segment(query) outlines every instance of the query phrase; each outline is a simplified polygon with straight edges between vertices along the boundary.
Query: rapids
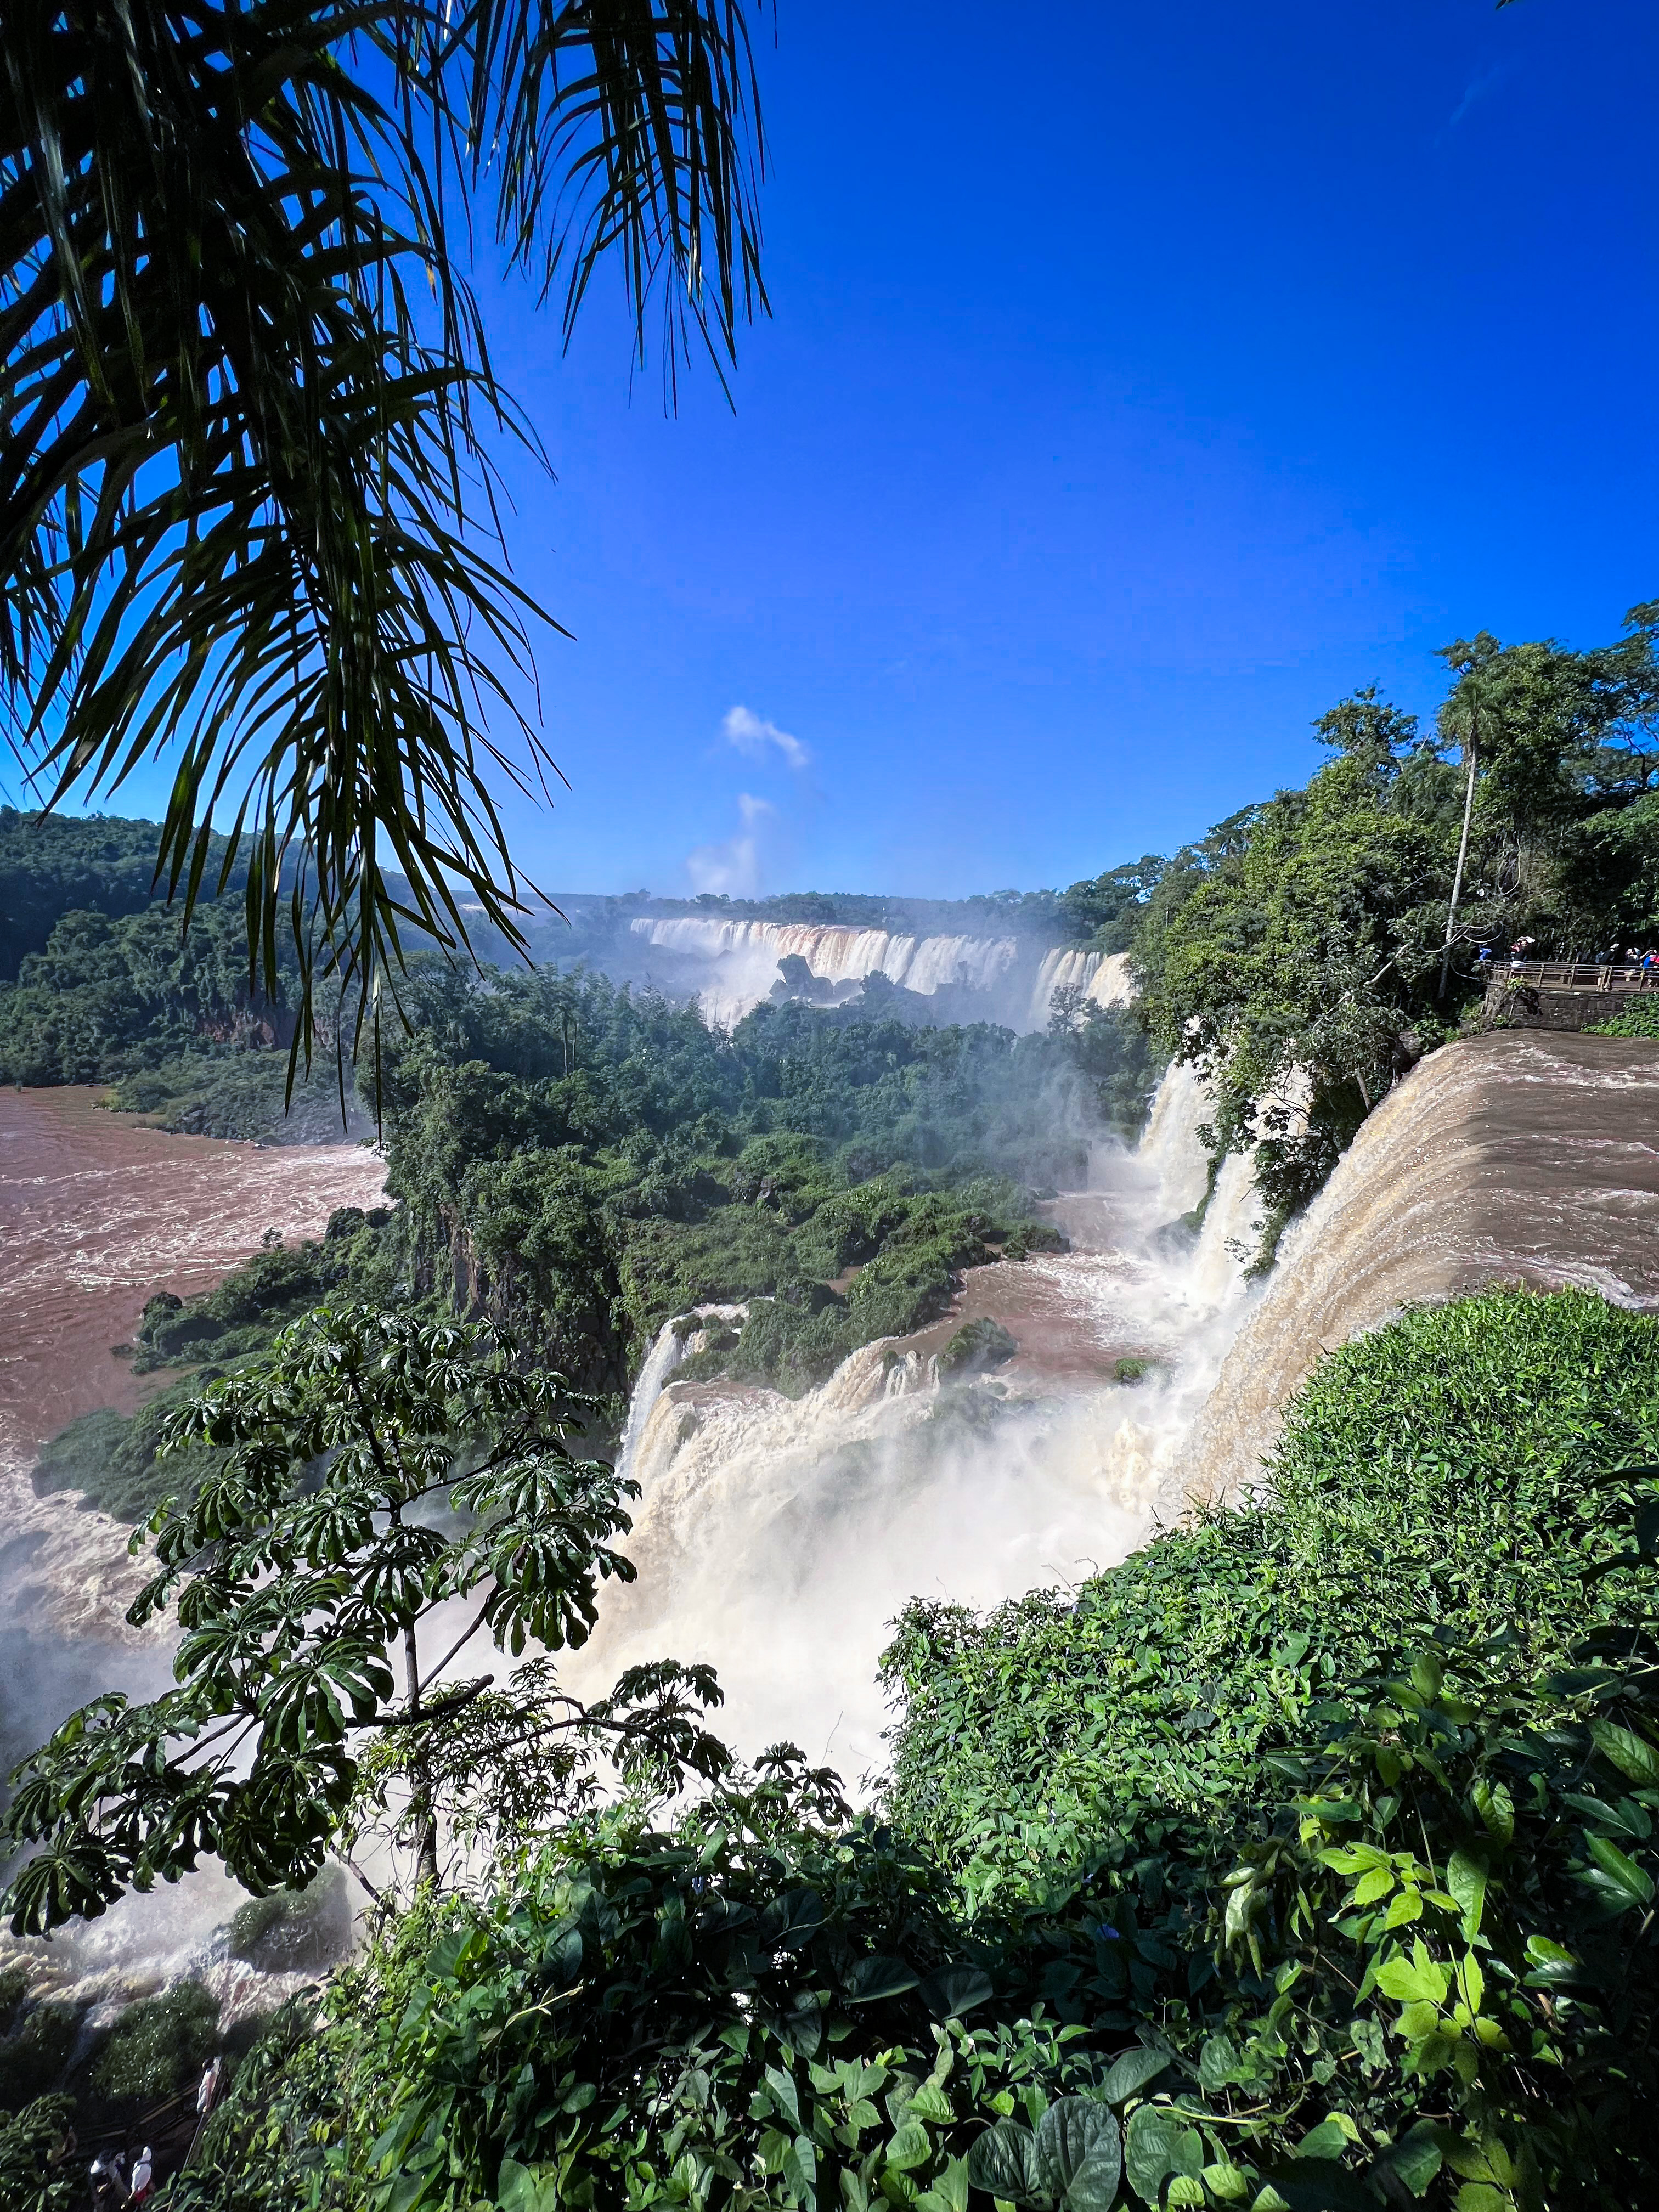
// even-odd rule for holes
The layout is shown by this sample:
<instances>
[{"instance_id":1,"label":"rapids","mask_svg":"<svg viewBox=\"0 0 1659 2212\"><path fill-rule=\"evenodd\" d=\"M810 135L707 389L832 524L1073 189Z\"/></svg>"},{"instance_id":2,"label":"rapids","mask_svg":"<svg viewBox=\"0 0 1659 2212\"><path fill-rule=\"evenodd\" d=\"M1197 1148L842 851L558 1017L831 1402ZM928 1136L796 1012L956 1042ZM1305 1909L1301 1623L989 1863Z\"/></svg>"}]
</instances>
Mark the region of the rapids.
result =
<instances>
[{"instance_id":1,"label":"rapids","mask_svg":"<svg viewBox=\"0 0 1659 2212\"><path fill-rule=\"evenodd\" d=\"M375 1204L384 1188L385 1163L355 1145L259 1146L161 1133L100 1109L99 1091L81 1087L0 1094L0 1559L6 1602L0 1625L0 1734L8 1767L80 1703L106 1688L149 1695L167 1680L172 1642L165 1628L136 1632L123 1617L147 1570L127 1555L127 1527L77 1504L73 1492L36 1497L30 1478L39 1445L71 1419L103 1405L130 1412L172 1375L137 1378L110 1348L131 1336L146 1298L159 1288L185 1295L210 1288L273 1231L286 1238L319 1234L336 1206ZM221 1928L246 1899L235 1883L210 1864L172 1889L125 1899L100 1920L64 1931L49 1945L0 1943L0 1959L26 1955L40 1990L92 2008L88 2032L134 1997L191 1972L222 2001L223 2027L246 2008L269 2008L304 1977L263 1976L226 1955Z\"/></svg>"},{"instance_id":2,"label":"rapids","mask_svg":"<svg viewBox=\"0 0 1659 2212\"><path fill-rule=\"evenodd\" d=\"M319 1234L335 1206L374 1205L384 1189L385 1163L356 1145L263 1146L163 1133L101 1109L92 1087L0 1093L0 1568L4 1571L8 1629L37 1614L50 1620L52 1636L133 1641L122 1617L143 1573L126 1556L127 1528L61 1496L36 1498L29 1479L40 1444L79 1415L106 1405L130 1413L169 1376L136 1378L111 1347L131 1338L145 1300L158 1289L184 1296L210 1287L273 1231L284 1237Z\"/></svg>"},{"instance_id":3,"label":"rapids","mask_svg":"<svg viewBox=\"0 0 1659 2212\"><path fill-rule=\"evenodd\" d=\"M1167 1076L1140 1149L1097 1146L1088 1189L1062 1194L1049 1208L1072 1249L969 1270L951 1316L912 1337L866 1345L801 1399L725 1382L676 1382L673 1370L696 1340L660 1334L635 1390L624 1462L642 1489L628 1548L640 1579L605 1594L596 1637L564 1671L582 1694L598 1694L623 1666L659 1655L714 1663L727 1694L722 1729L746 1755L785 1737L864 1784L882 1767L884 1714L875 1672L888 1626L910 1596L983 1607L1034 1588L1069 1583L1125 1557L1155 1526L1186 1434L1250 1301L1242 1277L1254 1210L1248 1162L1224 1167L1197 1237L1178 1223L1203 1197L1208 1170L1193 1131L1207 1109L1189 1069ZM1017 1339L1018 1352L992 1376L941 1382L938 1355L964 1320L994 1318ZM1146 1363L1145 1380L1117 1380L1118 1360Z\"/></svg>"}]
</instances>

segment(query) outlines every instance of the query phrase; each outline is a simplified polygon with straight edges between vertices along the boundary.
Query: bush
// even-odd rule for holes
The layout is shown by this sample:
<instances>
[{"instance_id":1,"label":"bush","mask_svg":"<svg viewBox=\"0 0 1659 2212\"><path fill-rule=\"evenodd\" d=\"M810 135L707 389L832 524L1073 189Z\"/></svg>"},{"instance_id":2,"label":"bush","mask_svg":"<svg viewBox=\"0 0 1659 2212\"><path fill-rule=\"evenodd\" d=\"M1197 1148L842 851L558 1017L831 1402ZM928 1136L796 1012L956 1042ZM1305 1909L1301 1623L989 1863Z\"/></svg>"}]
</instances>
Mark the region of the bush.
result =
<instances>
[{"instance_id":1,"label":"bush","mask_svg":"<svg viewBox=\"0 0 1659 2212\"><path fill-rule=\"evenodd\" d=\"M1607 1022L1594 1025L1589 1033L1621 1037L1659 1039L1659 992L1636 1000Z\"/></svg>"},{"instance_id":2,"label":"bush","mask_svg":"<svg viewBox=\"0 0 1659 2212\"><path fill-rule=\"evenodd\" d=\"M1018 1340L999 1323L986 1316L970 1321L955 1333L939 1354L939 1370L941 1377L978 1374L1005 1364L1018 1353Z\"/></svg>"},{"instance_id":3,"label":"bush","mask_svg":"<svg viewBox=\"0 0 1659 2212\"><path fill-rule=\"evenodd\" d=\"M0 2046L0 2108L15 2113L57 2087L68 2066L79 2033L80 2015L76 2008L66 2004L46 2002L29 2005Z\"/></svg>"},{"instance_id":4,"label":"bush","mask_svg":"<svg viewBox=\"0 0 1659 2212\"><path fill-rule=\"evenodd\" d=\"M1549 1666L1596 1620L1606 1598L1580 1582L1582 1559L1604 1536L1608 1505L1588 1481L1594 1470L1647 1449L1659 1416L1659 1322L1581 1292L1501 1291L1410 1315L1324 1359L1290 1408L1266 1508L1220 1511L1164 1535L1069 1598L1037 1592L981 1618L957 1605L913 1601L884 1660L884 1680L902 1706L894 1743L891 1806L905 1824L965 1863L970 1895L1046 1880L1045 1869L1085 1854L1098 1829L1139 1807L1150 1817L1212 1821L1263 1801L1274 1782L1262 1754L1301 1739L1328 1691L1378 1669L1408 1638L1440 1626L1474 1643L1507 1633L1524 1665Z\"/></svg>"},{"instance_id":5,"label":"bush","mask_svg":"<svg viewBox=\"0 0 1659 2212\"><path fill-rule=\"evenodd\" d=\"M157 2101L174 2095L197 2079L217 2043L218 2003L200 1984L181 1981L161 1996L135 2003L121 2014L92 2068L92 2083L100 2094L112 2100Z\"/></svg>"}]
</instances>

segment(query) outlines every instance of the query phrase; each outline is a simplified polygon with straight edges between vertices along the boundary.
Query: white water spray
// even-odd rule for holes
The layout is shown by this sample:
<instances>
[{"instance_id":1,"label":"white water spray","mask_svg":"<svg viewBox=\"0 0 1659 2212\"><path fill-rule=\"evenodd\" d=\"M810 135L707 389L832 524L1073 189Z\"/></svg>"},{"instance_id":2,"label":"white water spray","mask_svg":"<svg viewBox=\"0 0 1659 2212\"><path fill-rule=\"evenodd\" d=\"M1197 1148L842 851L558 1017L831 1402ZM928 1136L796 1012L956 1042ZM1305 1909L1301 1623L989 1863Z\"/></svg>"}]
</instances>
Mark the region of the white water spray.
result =
<instances>
[{"instance_id":1,"label":"white water spray","mask_svg":"<svg viewBox=\"0 0 1659 2212\"><path fill-rule=\"evenodd\" d=\"M596 1638L568 1671L582 1692L597 1693L622 1667L658 1655L714 1662L727 1694L722 1730L746 1755L786 1736L857 1784L882 1768L884 1716L875 1674L888 1625L911 1595L983 1607L1034 1588L1068 1583L1120 1560L1152 1533L1185 1437L1249 1304L1237 1248L1248 1237L1252 1198L1248 1160L1224 1164L1199 1238L1174 1224L1203 1198L1208 1168L1193 1132L1210 1109L1199 1082L1182 1067L1167 1075L1140 1150L1098 1149L1092 1188L1055 1202L1073 1249L969 1271L956 1314L913 1338L866 1346L802 1399L725 1382L677 1382L678 1351L659 1336L640 1379L625 1443L626 1465L643 1490L629 1549L641 1573L632 1587L607 1592ZM994 1376L940 1385L937 1352L963 1317L1000 1319L1019 1342L1019 1354Z\"/></svg>"}]
</instances>

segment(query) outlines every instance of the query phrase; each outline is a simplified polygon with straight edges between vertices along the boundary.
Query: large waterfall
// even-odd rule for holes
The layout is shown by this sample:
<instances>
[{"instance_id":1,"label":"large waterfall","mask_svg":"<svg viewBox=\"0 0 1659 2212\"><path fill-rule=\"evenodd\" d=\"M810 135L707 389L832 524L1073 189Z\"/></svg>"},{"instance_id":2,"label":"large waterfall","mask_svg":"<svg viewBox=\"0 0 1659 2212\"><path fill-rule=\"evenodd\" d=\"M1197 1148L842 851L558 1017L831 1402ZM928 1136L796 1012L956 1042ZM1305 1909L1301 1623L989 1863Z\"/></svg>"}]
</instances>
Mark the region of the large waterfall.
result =
<instances>
[{"instance_id":1,"label":"large waterfall","mask_svg":"<svg viewBox=\"0 0 1659 2212\"><path fill-rule=\"evenodd\" d=\"M1290 1231L1264 1296L1237 1336L1187 1449L1188 1490L1217 1497L1237 1495L1257 1481L1287 1401L1322 1352L1378 1327L1409 1304L1437 1303L1503 1282L1586 1288L1626 1305L1659 1310L1659 1054L1646 1042L1513 1030L1453 1043L1423 1060L1372 1113L1304 1217Z\"/></svg>"},{"instance_id":2,"label":"large waterfall","mask_svg":"<svg viewBox=\"0 0 1659 2212\"><path fill-rule=\"evenodd\" d=\"M1071 985L1104 1006L1125 1003L1133 994L1124 957L1065 947L1047 951L1012 936L913 935L876 929L690 916L663 919L641 915L629 924L633 936L666 957L666 981L696 991L705 1018L714 1027L729 1028L772 993L782 960L797 957L827 990L848 994L877 974L906 990L930 998L953 988L985 994L992 1017L1021 1030L1042 1029L1048 1021L1055 990Z\"/></svg>"},{"instance_id":3,"label":"large waterfall","mask_svg":"<svg viewBox=\"0 0 1659 2212\"><path fill-rule=\"evenodd\" d=\"M883 1715L874 1674L887 1625L911 1595L985 1606L1031 1588L1066 1583L1124 1557L1153 1527L1187 1432L1249 1304L1239 1261L1252 1212L1248 1162L1224 1168L1198 1237L1174 1224L1203 1198L1207 1168L1192 1132L1207 1107L1188 1070L1168 1075L1141 1147L1097 1149L1089 1189L1063 1194L1052 1207L1073 1249L969 1271L955 1312L914 1338L866 1346L800 1400L728 1382L674 1381L680 1351L672 1327L659 1336L641 1375L629 1427L629 1469L643 1488L628 1548L641 1573L632 1588L606 1592L598 1635L571 1672L583 1691L596 1691L623 1665L657 1654L714 1662L727 1690L726 1734L748 1753L787 1735L856 1781L881 1767ZM941 1385L937 1354L963 1320L983 1316L1001 1321L1020 1348L995 1377ZM1119 1361L1145 1364L1140 1380L1118 1379Z\"/></svg>"}]
</instances>

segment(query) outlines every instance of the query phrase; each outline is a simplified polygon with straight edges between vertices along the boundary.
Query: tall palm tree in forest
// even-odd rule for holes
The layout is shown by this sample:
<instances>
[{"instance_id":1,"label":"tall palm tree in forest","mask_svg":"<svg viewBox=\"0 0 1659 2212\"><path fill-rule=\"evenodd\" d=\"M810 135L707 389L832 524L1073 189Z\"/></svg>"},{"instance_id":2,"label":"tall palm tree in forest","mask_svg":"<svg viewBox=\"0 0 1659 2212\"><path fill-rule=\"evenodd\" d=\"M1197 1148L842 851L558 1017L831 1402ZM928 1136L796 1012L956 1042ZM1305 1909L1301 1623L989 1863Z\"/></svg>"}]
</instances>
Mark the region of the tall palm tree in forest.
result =
<instances>
[{"instance_id":1,"label":"tall palm tree in forest","mask_svg":"<svg viewBox=\"0 0 1659 2212\"><path fill-rule=\"evenodd\" d=\"M0 672L12 744L45 799L113 788L158 749L175 761L157 878L185 908L246 867L249 963L274 992L278 941L291 927L305 967L307 1050L313 975L367 1003L410 924L461 945L468 901L515 942L521 890L491 789L544 778L553 763L518 701L545 615L509 575L495 499L501 439L536 450L535 433L497 381L465 264L475 217L562 313L565 338L603 263L620 270L642 357L654 318L669 384L696 345L730 361L740 322L763 307L756 193L765 161L749 32L738 0L0 0ZM215 813L232 835L208 872Z\"/></svg>"}]
</instances>

